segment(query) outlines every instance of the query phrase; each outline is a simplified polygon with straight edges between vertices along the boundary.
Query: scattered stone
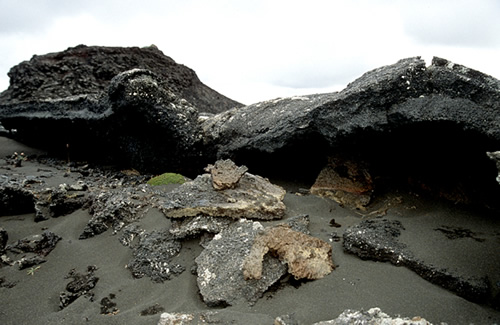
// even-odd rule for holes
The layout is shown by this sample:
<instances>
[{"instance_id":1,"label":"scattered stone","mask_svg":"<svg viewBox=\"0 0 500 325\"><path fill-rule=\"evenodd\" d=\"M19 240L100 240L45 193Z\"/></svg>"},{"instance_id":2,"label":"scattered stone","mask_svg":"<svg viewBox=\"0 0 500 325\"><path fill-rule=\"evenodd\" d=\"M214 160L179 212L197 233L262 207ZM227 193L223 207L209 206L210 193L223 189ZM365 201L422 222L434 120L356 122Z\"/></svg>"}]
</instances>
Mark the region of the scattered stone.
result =
<instances>
[{"instance_id":1,"label":"scattered stone","mask_svg":"<svg viewBox=\"0 0 500 325\"><path fill-rule=\"evenodd\" d=\"M252 279L261 279L262 275L262 262L265 255L269 252L272 256L276 256L288 265L288 272L292 274L296 279L318 279L322 278L331 272L335 267L332 260L332 247L326 242L319 239L291 229L285 225L280 225L265 230L262 234L257 235L255 239L249 254L244 260L243 269L244 278L247 280Z\"/></svg>"},{"instance_id":2,"label":"scattered stone","mask_svg":"<svg viewBox=\"0 0 500 325\"><path fill-rule=\"evenodd\" d=\"M92 291L99 279L99 278L94 275L94 272L98 269L94 266L87 266L87 272L82 274L75 271L75 269L72 269L65 278L69 278L74 279L66 285L66 291L60 294L60 309L63 309L73 302L79 297L83 295L88 297L93 301L94 294Z\"/></svg>"},{"instance_id":3,"label":"scattered stone","mask_svg":"<svg viewBox=\"0 0 500 325\"><path fill-rule=\"evenodd\" d=\"M64 183L57 188L48 188L35 194L35 221L37 222L70 214L88 204L89 200L89 196L87 192L87 185L83 183L79 183L71 185Z\"/></svg>"},{"instance_id":4,"label":"scattered stone","mask_svg":"<svg viewBox=\"0 0 500 325\"><path fill-rule=\"evenodd\" d=\"M175 239L166 229L162 231L154 231L147 233L139 234L140 239L138 245L134 248L133 257L127 265L127 267L135 278L141 278L144 276L149 276L153 282L162 282L170 279L172 275L178 275L184 271L185 267L172 262L173 258L178 255L182 247L180 242Z\"/></svg>"},{"instance_id":5,"label":"scattered stone","mask_svg":"<svg viewBox=\"0 0 500 325\"><path fill-rule=\"evenodd\" d=\"M33 255L35 256L28 257L24 257L14 262L14 264L18 264L19 270L21 270L41 264L46 262L46 259L38 255Z\"/></svg>"},{"instance_id":6,"label":"scattered stone","mask_svg":"<svg viewBox=\"0 0 500 325\"><path fill-rule=\"evenodd\" d=\"M371 196L374 190L372 178L368 170L363 164L350 159L349 160L338 157L329 157L327 166L322 169L310 191L313 194L333 199L341 205L353 208L364 210L371 200Z\"/></svg>"},{"instance_id":7,"label":"scattered stone","mask_svg":"<svg viewBox=\"0 0 500 325\"><path fill-rule=\"evenodd\" d=\"M298 321L295 318L294 314L288 315L288 314L286 315L278 316L274 321L273 325L300 325Z\"/></svg>"},{"instance_id":8,"label":"scattered stone","mask_svg":"<svg viewBox=\"0 0 500 325\"><path fill-rule=\"evenodd\" d=\"M6 250L10 251L17 254L25 253L29 252L37 254L41 256L46 256L54 249L56 245L62 238L54 233L46 230L41 235L35 235L21 239L14 243L6 246Z\"/></svg>"},{"instance_id":9,"label":"scattered stone","mask_svg":"<svg viewBox=\"0 0 500 325\"><path fill-rule=\"evenodd\" d=\"M116 303L112 301L112 300L116 298L115 294L110 293L107 297L102 298L100 302L101 308L100 306L101 312L99 313L106 315L116 315L119 311Z\"/></svg>"},{"instance_id":10,"label":"scattered stone","mask_svg":"<svg viewBox=\"0 0 500 325\"><path fill-rule=\"evenodd\" d=\"M22 187L22 185L12 182L7 181L0 183L0 216L14 215L31 213L35 211L34 206L34 197L32 192Z\"/></svg>"},{"instance_id":11,"label":"scattered stone","mask_svg":"<svg viewBox=\"0 0 500 325\"><path fill-rule=\"evenodd\" d=\"M166 216L170 218L176 218L200 216L227 217L235 219L243 218L268 220L273 219L279 219L284 216L286 207L282 201L286 193L284 189L279 186L271 184L267 179L247 173L245 173L240 180L236 188L230 188L222 190L215 190L212 184L212 177L209 173L198 176L195 180L183 184L165 195L163 202L159 207Z\"/></svg>"},{"instance_id":12,"label":"scattered stone","mask_svg":"<svg viewBox=\"0 0 500 325\"><path fill-rule=\"evenodd\" d=\"M313 325L340 325L359 324L382 325L433 325L421 317L406 318L408 317L400 318L402 316L392 317L382 312L380 308L372 308L367 311L362 311L346 310L337 318L333 320L314 323Z\"/></svg>"},{"instance_id":13,"label":"scattered stone","mask_svg":"<svg viewBox=\"0 0 500 325\"><path fill-rule=\"evenodd\" d=\"M92 216L79 238L84 239L103 233L111 227L115 234L125 226L142 218L147 211L147 204L141 200L146 194L141 191L141 187L125 187L114 190L110 190L104 191L95 197L89 209Z\"/></svg>"},{"instance_id":14,"label":"scattered stone","mask_svg":"<svg viewBox=\"0 0 500 325\"><path fill-rule=\"evenodd\" d=\"M145 230L141 229L139 225L137 224L132 224L125 226L122 231L122 233L119 239L120 243L125 246L130 247L134 246L132 245L135 239L138 238L145 233Z\"/></svg>"},{"instance_id":15,"label":"scattered stone","mask_svg":"<svg viewBox=\"0 0 500 325\"><path fill-rule=\"evenodd\" d=\"M6 230L2 227L0 225L0 253L3 253L7 244L8 240L8 234Z\"/></svg>"},{"instance_id":16,"label":"scattered stone","mask_svg":"<svg viewBox=\"0 0 500 325\"><path fill-rule=\"evenodd\" d=\"M9 289L15 287L17 284L17 282L10 282L5 279L5 277L0 277L0 287L4 288L8 288Z\"/></svg>"},{"instance_id":17,"label":"scattered stone","mask_svg":"<svg viewBox=\"0 0 500 325\"><path fill-rule=\"evenodd\" d=\"M438 268L431 264L428 264L414 257L413 253L402 243L398 239L401 233L404 228L400 221L383 219L367 219L355 226L347 228L343 235L343 246L345 251L358 256L363 259L367 259L384 262L387 261L398 266L405 266L416 273L423 278L432 283L454 292L458 295L472 301L480 303L487 303L495 300L495 296L499 293L495 293L486 277L466 277L456 274L449 270Z\"/></svg>"},{"instance_id":18,"label":"scattered stone","mask_svg":"<svg viewBox=\"0 0 500 325\"><path fill-rule=\"evenodd\" d=\"M165 309L162 307L157 303L141 311L140 315L143 316L156 315L154 314L162 313Z\"/></svg>"},{"instance_id":19,"label":"scattered stone","mask_svg":"<svg viewBox=\"0 0 500 325\"><path fill-rule=\"evenodd\" d=\"M235 188L243 175L249 170L246 166L237 166L232 160L226 159L228 160L219 160L213 165L209 165L204 169L211 174L212 178L212 184L215 190L221 190Z\"/></svg>"}]
</instances>

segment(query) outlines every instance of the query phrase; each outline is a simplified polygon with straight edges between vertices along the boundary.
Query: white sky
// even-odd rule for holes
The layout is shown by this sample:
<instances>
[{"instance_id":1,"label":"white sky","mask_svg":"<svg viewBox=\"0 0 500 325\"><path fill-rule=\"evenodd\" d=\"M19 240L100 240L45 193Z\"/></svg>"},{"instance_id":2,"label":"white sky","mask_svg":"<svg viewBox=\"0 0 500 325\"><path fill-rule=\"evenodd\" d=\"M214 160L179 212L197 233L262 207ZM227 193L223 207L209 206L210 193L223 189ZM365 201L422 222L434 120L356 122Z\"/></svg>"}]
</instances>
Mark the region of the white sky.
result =
<instances>
[{"instance_id":1,"label":"white sky","mask_svg":"<svg viewBox=\"0 0 500 325\"><path fill-rule=\"evenodd\" d=\"M38 54L61 51L79 44L110 46L147 46L153 44L177 62L194 69L202 82L232 99L248 104L273 98L339 90L368 70L395 62L405 57L422 56L429 64L432 56L439 56L500 78L500 0L304 0L157 0L90 0L82 1L60 0L0 0L0 91L7 89L9 82L7 73L11 67Z\"/></svg>"}]
</instances>

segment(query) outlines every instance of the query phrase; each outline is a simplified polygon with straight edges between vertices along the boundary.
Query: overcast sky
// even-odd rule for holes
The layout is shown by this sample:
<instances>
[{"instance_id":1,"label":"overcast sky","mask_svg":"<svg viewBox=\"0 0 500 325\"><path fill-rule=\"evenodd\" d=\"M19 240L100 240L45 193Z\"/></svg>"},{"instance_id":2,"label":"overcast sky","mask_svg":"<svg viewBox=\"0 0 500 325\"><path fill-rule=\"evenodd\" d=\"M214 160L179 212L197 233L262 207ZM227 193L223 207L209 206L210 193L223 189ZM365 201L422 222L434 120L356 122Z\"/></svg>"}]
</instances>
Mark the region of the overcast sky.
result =
<instances>
[{"instance_id":1,"label":"overcast sky","mask_svg":"<svg viewBox=\"0 0 500 325\"><path fill-rule=\"evenodd\" d=\"M81 1L59 0L0 0L0 92L7 88L9 81L7 73L11 67L38 54L61 51L79 44L111 46L147 46L153 44L177 62L194 69L204 83L228 97L246 104L279 97L339 90L368 70L392 63L405 57L422 56L429 64L432 56L439 56L500 78L500 0L344 0L308 0L304 1L284 0L140 0L91 0Z\"/></svg>"}]
</instances>

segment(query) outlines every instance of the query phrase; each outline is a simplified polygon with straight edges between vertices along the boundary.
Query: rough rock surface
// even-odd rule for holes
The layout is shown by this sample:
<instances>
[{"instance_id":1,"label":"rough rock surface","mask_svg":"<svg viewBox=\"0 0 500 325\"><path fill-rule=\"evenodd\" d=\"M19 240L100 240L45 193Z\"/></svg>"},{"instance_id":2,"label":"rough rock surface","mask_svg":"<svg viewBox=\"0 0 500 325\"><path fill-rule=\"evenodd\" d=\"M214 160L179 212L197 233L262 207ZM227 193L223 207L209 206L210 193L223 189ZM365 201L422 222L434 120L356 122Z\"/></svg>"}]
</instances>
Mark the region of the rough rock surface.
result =
<instances>
[{"instance_id":1,"label":"rough rock surface","mask_svg":"<svg viewBox=\"0 0 500 325\"><path fill-rule=\"evenodd\" d=\"M192 217L201 215L206 216L220 217L258 219L266 220L283 218L286 207L282 201L286 192L284 189L279 186L271 184L267 179L246 172L235 187L222 190L215 190L213 186L212 176L209 174L202 174L192 181L183 184L162 198L163 203L160 204L160 208L167 217L172 218Z\"/></svg>"},{"instance_id":2,"label":"rough rock surface","mask_svg":"<svg viewBox=\"0 0 500 325\"><path fill-rule=\"evenodd\" d=\"M204 250L195 260L197 267L197 281L199 289L205 303L209 306L232 305L240 301L247 301L252 304L256 302L269 287L286 273L287 267L280 261L269 256L264 259L263 274L261 280L245 280L243 275L242 266L244 259L250 251L253 239L264 227L258 222L254 222L244 219L232 224L218 234L206 245Z\"/></svg>"},{"instance_id":3,"label":"rough rock surface","mask_svg":"<svg viewBox=\"0 0 500 325\"><path fill-rule=\"evenodd\" d=\"M487 152L488 157L489 157L496 162L496 164L498 171L498 175L496 179L499 184L500 182L500 151L495 151L497 152Z\"/></svg>"},{"instance_id":4,"label":"rough rock surface","mask_svg":"<svg viewBox=\"0 0 500 325\"><path fill-rule=\"evenodd\" d=\"M0 183L0 215L10 215L19 214L30 213L34 211L34 200L33 193L28 190L24 188L19 184L12 183L7 181Z\"/></svg>"},{"instance_id":5,"label":"rough rock surface","mask_svg":"<svg viewBox=\"0 0 500 325\"><path fill-rule=\"evenodd\" d=\"M401 222L397 220L377 219L362 220L358 225L347 228L343 235L343 246L345 251L356 255L363 259L367 259L379 261L387 261L398 266L404 266L412 270L422 277L430 282L441 286L469 300L484 303L490 301L494 301L492 289L487 278L465 278L458 275L445 269L439 269L416 258L406 245L400 242L398 238L401 234L404 228Z\"/></svg>"},{"instance_id":6,"label":"rough rock surface","mask_svg":"<svg viewBox=\"0 0 500 325\"><path fill-rule=\"evenodd\" d=\"M282 261L267 254L259 261L262 265L260 278L246 280L243 271L244 260L250 253L254 240L265 228L258 222L254 222L244 219L240 219L218 233L211 241L204 245L204 251L196 258L197 270L197 283L204 301L209 306L232 305L243 300L253 305L269 287L287 273L287 266ZM299 216L286 221L286 225L296 231L306 231L310 219L306 216Z\"/></svg>"},{"instance_id":7,"label":"rough rock surface","mask_svg":"<svg viewBox=\"0 0 500 325\"><path fill-rule=\"evenodd\" d=\"M341 157L329 157L327 166L322 169L310 190L311 194L317 195L330 198L336 201L341 205L359 209L364 209L370 202L373 189L373 181L367 167L353 160L346 160Z\"/></svg>"},{"instance_id":8,"label":"rough rock surface","mask_svg":"<svg viewBox=\"0 0 500 325\"><path fill-rule=\"evenodd\" d=\"M112 227L114 233L118 232L125 226L143 217L147 210L148 206L144 201L147 186L137 187L122 187L116 190L109 189L96 195L91 204L89 210L92 216L80 236L80 239L86 239L102 233ZM141 191L142 188L145 192Z\"/></svg>"},{"instance_id":9,"label":"rough rock surface","mask_svg":"<svg viewBox=\"0 0 500 325\"><path fill-rule=\"evenodd\" d=\"M262 315L228 312L224 310L218 310L216 311L201 311L189 313L165 313L161 314L160 319L157 325L192 325L216 323L231 324L252 324L259 325L264 324L287 325L296 325L303 324L297 322L292 316L288 315L280 316L270 320L270 316ZM372 308L366 311L346 310L336 318L332 320L317 322L312 325L372 325L433 325L425 319L418 316L411 318L399 316L391 317L385 313L379 308Z\"/></svg>"},{"instance_id":10,"label":"rough rock surface","mask_svg":"<svg viewBox=\"0 0 500 325\"><path fill-rule=\"evenodd\" d=\"M231 160L227 159L228 160L219 160L213 165L208 165L204 170L211 173L212 178L212 182L214 189L218 190L222 190L231 188L235 188L243 175L247 172L248 168L245 166L237 166Z\"/></svg>"},{"instance_id":11,"label":"rough rock surface","mask_svg":"<svg viewBox=\"0 0 500 325\"><path fill-rule=\"evenodd\" d=\"M330 273L335 267L332 260L332 247L326 242L322 240L291 229L285 225L280 225L266 230L255 238L251 249L249 255L245 258L243 266L244 279L262 279L262 262L265 255L269 252L287 264L289 272L297 279L318 279L323 277Z\"/></svg>"},{"instance_id":12,"label":"rough rock surface","mask_svg":"<svg viewBox=\"0 0 500 325\"><path fill-rule=\"evenodd\" d=\"M409 177L415 179L418 186L433 189L438 195L464 187L467 195L479 200L497 202L498 190L491 195L492 184L488 182L493 168L485 155L486 151L498 150L500 143L500 81L477 71L437 58L427 68L424 61L416 57L401 60L397 63L367 72L340 92L272 100L226 111L203 122L206 145L215 157L229 158L238 163L243 163L259 175L303 175L313 179L327 163L326 158L336 153L369 164L375 187L386 180L407 182Z\"/></svg>"},{"instance_id":13,"label":"rough rock surface","mask_svg":"<svg viewBox=\"0 0 500 325\"><path fill-rule=\"evenodd\" d=\"M314 323L313 325L344 325L355 324L386 325L433 325L423 318L418 316L411 318L398 316L396 317L391 317L385 313L379 308L372 308L366 311L345 310L338 318L333 320Z\"/></svg>"},{"instance_id":14,"label":"rough rock surface","mask_svg":"<svg viewBox=\"0 0 500 325\"><path fill-rule=\"evenodd\" d=\"M194 237L199 235L205 232L208 233L216 234L220 232L235 220L225 218L205 216L197 216L195 217L190 217L179 219L173 219L171 226L169 230L172 235L176 238L185 238Z\"/></svg>"},{"instance_id":15,"label":"rough rock surface","mask_svg":"<svg viewBox=\"0 0 500 325\"><path fill-rule=\"evenodd\" d=\"M5 128L17 130L16 137L34 146L38 146L52 151L62 156L81 159L115 163L119 165L154 172L163 172L165 167L177 171L188 171L193 168L199 169L197 157L199 161L201 135L198 123L198 111L186 100L177 96L167 88L161 87L161 80L149 70L134 69L121 73L112 79L106 91L98 97L94 95L81 95L56 99L48 99L43 101L0 104L0 119Z\"/></svg>"},{"instance_id":16,"label":"rough rock surface","mask_svg":"<svg viewBox=\"0 0 500 325\"><path fill-rule=\"evenodd\" d=\"M172 259L179 254L182 246L180 242L174 239L167 229L162 231L154 231L147 233L138 234L140 239L138 245L134 249L133 257L127 265L127 267L135 278L141 278L144 276L149 276L153 282L162 282L165 280L169 280L172 275L176 275L182 273L186 267L173 263Z\"/></svg>"},{"instance_id":17,"label":"rough rock surface","mask_svg":"<svg viewBox=\"0 0 500 325\"><path fill-rule=\"evenodd\" d=\"M77 299L81 296L87 296L92 300L94 295L93 290L97 283L99 278L94 275L94 272L98 269L94 266L87 266L87 272L82 274L73 269L69 272L66 278L71 278L72 280L66 286L66 291L62 292L59 297L60 301L60 310L66 307Z\"/></svg>"},{"instance_id":18,"label":"rough rock surface","mask_svg":"<svg viewBox=\"0 0 500 325\"><path fill-rule=\"evenodd\" d=\"M99 94L105 90L113 77L122 72L136 68L149 70L161 77L165 86L174 91L179 97L184 98L196 106L200 111L205 112L217 113L241 105L209 88L201 82L194 71L184 65L178 64L172 59L164 54L154 45L142 48L134 47L103 47L79 45L61 52L33 56L31 60L23 62L11 68L8 74L10 78L10 87L0 95L0 102L40 101L47 99L54 99L77 95Z\"/></svg>"}]
</instances>

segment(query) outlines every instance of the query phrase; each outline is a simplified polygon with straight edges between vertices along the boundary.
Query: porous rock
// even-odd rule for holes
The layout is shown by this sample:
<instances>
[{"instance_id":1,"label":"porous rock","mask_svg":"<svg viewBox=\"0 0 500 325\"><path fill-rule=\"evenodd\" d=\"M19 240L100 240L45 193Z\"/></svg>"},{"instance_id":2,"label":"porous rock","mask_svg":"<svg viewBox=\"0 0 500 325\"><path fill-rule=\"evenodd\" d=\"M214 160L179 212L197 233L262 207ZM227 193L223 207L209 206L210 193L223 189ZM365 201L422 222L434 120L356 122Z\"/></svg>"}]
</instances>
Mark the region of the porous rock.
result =
<instances>
[{"instance_id":1,"label":"porous rock","mask_svg":"<svg viewBox=\"0 0 500 325\"><path fill-rule=\"evenodd\" d=\"M97 270L96 266L88 266L86 273L80 273L73 269L72 269L65 278L69 278L73 279L66 285L65 291L60 294L59 298L60 302L59 306L61 310L66 307L73 302L82 295L89 296L92 300L93 296L93 292L92 291L98 282L99 278L95 276L94 272Z\"/></svg>"},{"instance_id":2,"label":"porous rock","mask_svg":"<svg viewBox=\"0 0 500 325\"><path fill-rule=\"evenodd\" d=\"M469 277L462 276L446 269L442 269L418 259L407 246L398 239L405 227L398 220L378 219L369 219L361 221L358 225L347 228L343 235L343 245L344 251L358 256L363 259L388 262L398 266L405 266L430 282L448 289L469 300L483 303L491 301L492 292L487 278Z\"/></svg>"},{"instance_id":3,"label":"porous rock","mask_svg":"<svg viewBox=\"0 0 500 325\"><path fill-rule=\"evenodd\" d=\"M411 318L398 316L392 317L385 313L379 308L371 308L366 311L346 310L334 320L323 321L312 324L315 325L340 325L359 324L382 325L433 325L425 319L418 316Z\"/></svg>"},{"instance_id":4,"label":"porous rock","mask_svg":"<svg viewBox=\"0 0 500 325\"><path fill-rule=\"evenodd\" d=\"M246 313L227 310L229 309L221 309L219 310L206 310L182 313L162 313L159 321L156 325L191 325L214 324L238 324L243 323L249 325L253 325L272 324L273 318L267 315L254 313Z\"/></svg>"},{"instance_id":5,"label":"porous rock","mask_svg":"<svg viewBox=\"0 0 500 325\"><path fill-rule=\"evenodd\" d=\"M330 198L338 202L340 205L364 210L370 202L373 191L373 181L367 167L360 162L350 159L347 160L342 157L329 157L327 166L322 169L311 188L309 193Z\"/></svg>"},{"instance_id":6,"label":"porous rock","mask_svg":"<svg viewBox=\"0 0 500 325\"><path fill-rule=\"evenodd\" d=\"M145 215L148 206L141 200L146 194L138 187L124 187L111 190L103 191L94 197L90 206L89 211L92 217L83 230L79 238L84 239L103 233L111 227L115 233L119 231L125 226L141 218Z\"/></svg>"},{"instance_id":7,"label":"porous rock","mask_svg":"<svg viewBox=\"0 0 500 325\"><path fill-rule=\"evenodd\" d=\"M243 265L246 257L250 252L256 236L265 230L261 223L244 219L234 222L214 236L212 240L204 245L204 249L195 261L197 265L197 283L204 301L208 306L231 305L241 302L246 302L252 305L258 300L269 287L287 273L287 267L285 263L269 254L259 261L262 265L262 275L260 279L253 279L245 280L243 272ZM310 220L306 214L288 219L284 223L296 231L306 231Z\"/></svg>"},{"instance_id":8,"label":"porous rock","mask_svg":"<svg viewBox=\"0 0 500 325\"><path fill-rule=\"evenodd\" d=\"M248 168L245 166L237 166L232 160L226 159L228 160L219 160L213 165L208 165L204 170L211 173L212 178L212 182L214 189L218 190L222 190L231 188L235 188L243 175L247 172Z\"/></svg>"},{"instance_id":9,"label":"porous rock","mask_svg":"<svg viewBox=\"0 0 500 325\"><path fill-rule=\"evenodd\" d=\"M179 254L182 246L180 242L175 239L166 229L161 231L154 231L139 234L140 239L138 245L134 248L133 257L127 265L127 267L135 278L141 278L144 276L149 276L153 282L162 282L170 279L172 275L178 275L184 271L186 267L173 263L172 259Z\"/></svg>"},{"instance_id":10,"label":"porous rock","mask_svg":"<svg viewBox=\"0 0 500 325\"><path fill-rule=\"evenodd\" d=\"M205 303L209 306L232 305L240 301L246 301L253 305L269 287L286 273L286 265L279 261L268 256L264 257L263 275L261 279L245 281L243 274L242 267L245 256L249 254L253 240L263 227L259 222L255 222L240 218L238 222L232 224L218 234L207 244L202 252L195 260L197 267L197 279L198 287Z\"/></svg>"},{"instance_id":11,"label":"porous rock","mask_svg":"<svg viewBox=\"0 0 500 325\"><path fill-rule=\"evenodd\" d=\"M296 279L318 279L323 277L330 273L335 267L332 260L332 247L326 242L319 239L291 229L286 225L280 225L265 230L262 234L257 235L255 239L249 254L244 261L243 268L243 272L245 279L261 279L262 275L262 262L264 257L268 252L277 257L288 265L288 272L292 274Z\"/></svg>"},{"instance_id":12,"label":"porous rock","mask_svg":"<svg viewBox=\"0 0 500 325\"><path fill-rule=\"evenodd\" d=\"M63 183L59 187L53 188L47 188L36 192L35 196L35 221L40 221L67 215L85 206L90 200L87 190L87 186L83 183L79 183L70 185Z\"/></svg>"},{"instance_id":13,"label":"porous rock","mask_svg":"<svg viewBox=\"0 0 500 325\"><path fill-rule=\"evenodd\" d=\"M194 237L199 235L204 232L209 233L216 234L220 232L230 224L234 221L232 219L216 217L206 216L198 216L194 217L189 217L178 219L173 219L169 231L175 238L179 238Z\"/></svg>"},{"instance_id":14,"label":"porous rock","mask_svg":"<svg viewBox=\"0 0 500 325\"><path fill-rule=\"evenodd\" d=\"M240 180L235 188L227 188L223 190L215 190L212 184L212 176L209 174L202 174L192 181L183 184L171 192L166 194L162 199L163 203L159 207L165 215L170 218L175 218L199 216L227 217L236 219L241 218L269 220L283 218L286 207L282 201L286 192L284 189L279 186L272 184L266 179L249 173L245 173Z\"/></svg>"}]
</instances>

